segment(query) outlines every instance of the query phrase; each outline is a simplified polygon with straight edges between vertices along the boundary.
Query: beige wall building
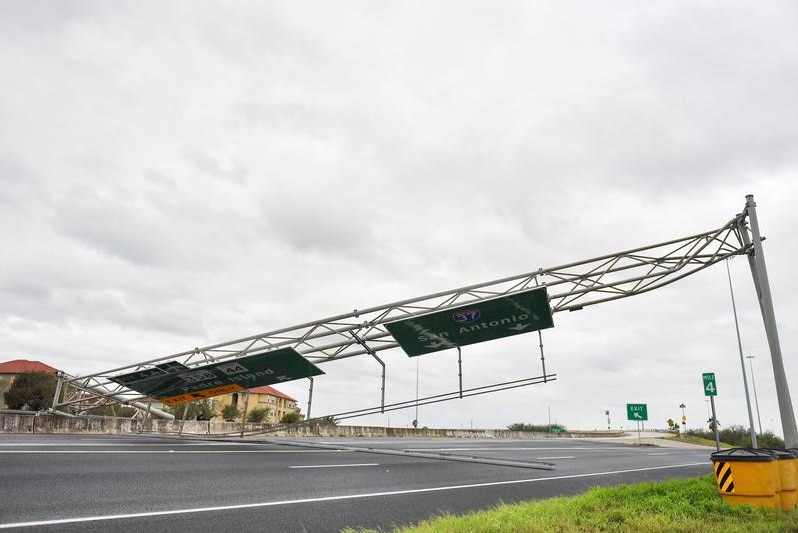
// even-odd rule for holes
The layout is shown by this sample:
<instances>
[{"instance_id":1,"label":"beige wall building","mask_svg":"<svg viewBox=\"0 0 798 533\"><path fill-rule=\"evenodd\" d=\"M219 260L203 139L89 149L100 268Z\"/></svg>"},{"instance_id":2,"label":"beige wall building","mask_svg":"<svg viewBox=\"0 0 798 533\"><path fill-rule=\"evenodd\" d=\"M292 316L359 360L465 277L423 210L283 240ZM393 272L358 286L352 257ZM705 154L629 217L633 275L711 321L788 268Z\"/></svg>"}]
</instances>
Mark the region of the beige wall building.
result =
<instances>
[{"instance_id":1,"label":"beige wall building","mask_svg":"<svg viewBox=\"0 0 798 533\"><path fill-rule=\"evenodd\" d=\"M278 423L286 413L293 412L300 412L300 408L297 405L297 400L269 386L263 386L249 389L248 399L244 393L234 393L215 397L214 402L220 412L224 406L232 404L237 406L237 408L243 412L245 416L255 408L268 408L269 412L264 422L271 423ZM300 413L300 419L304 418Z\"/></svg>"}]
</instances>

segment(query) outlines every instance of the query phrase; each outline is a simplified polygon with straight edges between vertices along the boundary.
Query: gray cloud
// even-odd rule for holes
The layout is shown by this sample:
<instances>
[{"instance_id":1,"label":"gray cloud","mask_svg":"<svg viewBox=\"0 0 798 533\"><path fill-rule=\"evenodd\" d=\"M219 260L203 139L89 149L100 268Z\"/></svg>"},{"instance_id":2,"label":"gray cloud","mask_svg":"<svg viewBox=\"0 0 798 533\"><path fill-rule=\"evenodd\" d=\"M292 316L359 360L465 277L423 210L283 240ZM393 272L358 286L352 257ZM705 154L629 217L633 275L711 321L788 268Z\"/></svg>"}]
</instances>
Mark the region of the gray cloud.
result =
<instances>
[{"instance_id":1,"label":"gray cloud","mask_svg":"<svg viewBox=\"0 0 798 533\"><path fill-rule=\"evenodd\" d=\"M95 371L361 308L649 244L717 227L741 210L745 193L757 194L785 354L795 346L794 221L798 40L792 26L796 8L787 2L578 5L443 2L438 4L256 5L72 2L4 3L0 8L0 63L10 66L0 78L0 221L0 245L6 253L0 267L0 352L70 363L83 372ZM571 426L602 424L604 409L620 414L626 401L650 401L653 414L664 420L682 400L701 419L704 399L693 378L715 369L724 391L724 420L743 420L725 273L718 267L655 293L558 317L543 339L556 383L423 410L424 424L498 426L518 421L542 422L550 406L556 419ZM473 385L539 371L535 335L465 349L467 381ZM319 381L319 412L375 403L377 366L355 358ZM761 407L776 409L760 319L743 260L732 262L746 351L758 355ZM444 353L421 360L423 390L430 394L455 386L454 355ZM390 396L407 400L415 388L415 363L399 351L388 352ZM307 384L287 387L302 402Z\"/></svg>"}]
</instances>

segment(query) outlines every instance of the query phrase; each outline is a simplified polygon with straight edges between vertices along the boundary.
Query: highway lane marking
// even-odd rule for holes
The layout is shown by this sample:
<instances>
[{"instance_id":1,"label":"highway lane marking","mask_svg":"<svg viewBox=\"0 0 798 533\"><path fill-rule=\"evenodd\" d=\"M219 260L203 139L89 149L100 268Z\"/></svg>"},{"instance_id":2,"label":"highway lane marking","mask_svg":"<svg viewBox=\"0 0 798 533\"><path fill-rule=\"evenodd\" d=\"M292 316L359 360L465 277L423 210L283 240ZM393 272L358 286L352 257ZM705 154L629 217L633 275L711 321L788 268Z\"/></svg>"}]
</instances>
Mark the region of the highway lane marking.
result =
<instances>
[{"instance_id":1,"label":"highway lane marking","mask_svg":"<svg viewBox=\"0 0 798 533\"><path fill-rule=\"evenodd\" d=\"M582 478L639 472L700 466L709 467L710 461L703 462L600 472L493 482L414 489L347 495L242 504L233 505L145 512L111 515L83 517L0 524L0 529L4 529L80 523L99 521L119 520L209 512L214 512L313 503L382 497L390 496L448 491L508 485L534 483L556 480Z\"/></svg>"},{"instance_id":2,"label":"highway lane marking","mask_svg":"<svg viewBox=\"0 0 798 533\"><path fill-rule=\"evenodd\" d=\"M643 452L647 450L622 446L618 447L494 447L450 448L410 448L406 451L418 451L422 452L427 451L556 451L571 451L575 450L590 451L626 451Z\"/></svg>"},{"instance_id":3,"label":"highway lane marking","mask_svg":"<svg viewBox=\"0 0 798 533\"><path fill-rule=\"evenodd\" d=\"M132 447L137 446L142 448L146 446L258 446L259 444L252 442L200 442L172 443L156 444L152 443L148 444L133 444L106 442L106 443L99 442L85 443L66 443L50 442L46 443L30 442L0 442L0 446L8 447L15 446L29 446L33 448L42 447L46 447L61 446L65 448L78 446L87 448L91 446L108 446L109 448L120 447Z\"/></svg>"},{"instance_id":4,"label":"highway lane marking","mask_svg":"<svg viewBox=\"0 0 798 533\"><path fill-rule=\"evenodd\" d=\"M175 450L0 450L0 455L9 454L234 454L256 453L265 454L270 453L274 454L303 453L354 453L347 450L181 450L177 449Z\"/></svg>"},{"instance_id":5,"label":"highway lane marking","mask_svg":"<svg viewBox=\"0 0 798 533\"><path fill-rule=\"evenodd\" d=\"M289 466L289 468L294 469L299 469L322 468L333 468L356 467L375 466L379 466L379 463L361 463L357 464L343 464L321 465L303 465Z\"/></svg>"},{"instance_id":6,"label":"highway lane marking","mask_svg":"<svg viewBox=\"0 0 798 533\"><path fill-rule=\"evenodd\" d=\"M537 459L542 460L547 460L566 459L572 459L576 457L574 456L553 456L551 457L537 457Z\"/></svg>"}]
</instances>

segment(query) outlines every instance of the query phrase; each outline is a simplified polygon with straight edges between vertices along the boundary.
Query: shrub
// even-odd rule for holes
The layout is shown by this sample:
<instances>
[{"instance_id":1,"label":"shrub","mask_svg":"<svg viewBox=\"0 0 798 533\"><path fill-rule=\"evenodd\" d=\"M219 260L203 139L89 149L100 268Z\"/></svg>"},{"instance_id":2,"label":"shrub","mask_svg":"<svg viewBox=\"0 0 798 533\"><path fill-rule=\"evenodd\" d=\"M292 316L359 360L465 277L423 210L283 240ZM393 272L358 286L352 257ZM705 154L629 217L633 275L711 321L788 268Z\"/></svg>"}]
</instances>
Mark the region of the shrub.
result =
<instances>
[{"instance_id":1,"label":"shrub","mask_svg":"<svg viewBox=\"0 0 798 533\"><path fill-rule=\"evenodd\" d=\"M255 423L259 423L264 421L267 417L270 411L269 408L263 407L256 407L249 411L246 418L247 422Z\"/></svg>"},{"instance_id":2,"label":"shrub","mask_svg":"<svg viewBox=\"0 0 798 533\"><path fill-rule=\"evenodd\" d=\"M515 423L506 427L511 431L544 433L561 432L565 431L565 426L559 424L543 425L539 425L520 423Z\"/></svg>"},{"instance_id":3,"label":"shrub","mask_svg":"<svg viewBox=\"0 0 798 533\"><path fill-rule=\"evenodd\" d=\"M240 416L241 412L235 405L229 404L223 407L221 415L224 421L233 422Z\"/></svg>"},{"instance_id":4,"label":"shrub","mask_svg":"<svg viewBox=\"0 0 798 533\"><path fill-rule=\"evenodd\" d=\"M290 412L286 412L280 420L280 423L288 424L292 424L300 421L300 416L299 412L292 411Z\"/></svg>"}]
</instances>

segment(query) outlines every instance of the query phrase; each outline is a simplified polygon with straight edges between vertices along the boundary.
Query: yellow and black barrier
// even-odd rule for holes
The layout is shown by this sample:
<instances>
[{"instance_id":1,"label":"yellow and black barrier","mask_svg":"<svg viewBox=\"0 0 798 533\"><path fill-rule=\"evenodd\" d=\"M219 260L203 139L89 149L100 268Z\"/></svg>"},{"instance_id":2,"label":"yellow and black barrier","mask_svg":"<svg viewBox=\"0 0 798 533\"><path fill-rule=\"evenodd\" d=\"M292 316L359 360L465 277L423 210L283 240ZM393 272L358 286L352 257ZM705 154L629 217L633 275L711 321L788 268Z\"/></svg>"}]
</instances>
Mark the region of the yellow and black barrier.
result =
<instances>
[{"instance_id":1,"label":"yellow and black barrier","mask_svg":"<svg viewBox=\"0 0 798 533\"><path fill-rule=\"evenodd\" d=\"M744 504L777 508L781 507L779 491L780 482L778 465L773 455L763 450L740 448L734 448L711 453L719 493L725 502L734 505Z\"/></svg>"},{"instance_id":2,"label":"yellow and black barrier","mask_svg":"<svg viewBox=\"0 0 798 533\"><path fill-rule=\"evenodd\" d=\"M798 488L798 458L794 452L789 450L772 450L768 449L767 452L774 456L779 472L779 496L780 508L784 511L792 511L796 506L796 491Z\"/></svg>"}]
</instances>

